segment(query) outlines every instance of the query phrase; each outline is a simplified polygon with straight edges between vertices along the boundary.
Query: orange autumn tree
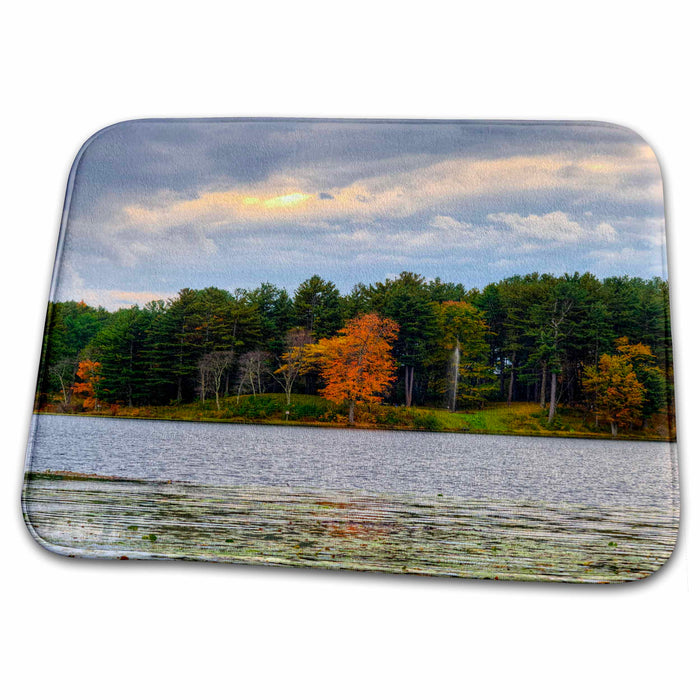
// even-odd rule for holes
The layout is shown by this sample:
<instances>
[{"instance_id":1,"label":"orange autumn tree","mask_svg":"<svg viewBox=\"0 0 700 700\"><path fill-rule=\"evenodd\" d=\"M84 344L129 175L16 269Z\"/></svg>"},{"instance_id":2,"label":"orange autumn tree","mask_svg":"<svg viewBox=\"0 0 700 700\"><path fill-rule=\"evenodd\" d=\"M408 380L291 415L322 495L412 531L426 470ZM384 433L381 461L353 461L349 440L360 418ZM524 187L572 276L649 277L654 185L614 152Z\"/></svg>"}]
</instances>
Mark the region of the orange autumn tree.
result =
<instances>
[{"instance_id":1,"label":"orange autumn tree","mask_svg":"<svg viewBox=\"0 0 700 700\"><path fill-rule=\"evenodd\" d=\"M355 404L365 402L379 402L382 394L395 379L395 363L391 354L392 347L400 329L396 322L372 312L349 321L333 338L323 339L309 348L326 386L319 393L334 403L349 402L348 423L354 424Z\"/></svg>"},{"instance_id":2,"label":"orange autumn tree","mask_svg":"<svg viewBox=\"0 0 700 700\"><path fill-rule=\"evenodd\" d=\"M76 374L80 381L73 384L73 394L83 397L83 407L89 410L94 409L96 404L95 392L97 385L102 378L99 374L99 370L101 366L100 362L88 360L80 361Z\"/></svg>"}]
</instances>

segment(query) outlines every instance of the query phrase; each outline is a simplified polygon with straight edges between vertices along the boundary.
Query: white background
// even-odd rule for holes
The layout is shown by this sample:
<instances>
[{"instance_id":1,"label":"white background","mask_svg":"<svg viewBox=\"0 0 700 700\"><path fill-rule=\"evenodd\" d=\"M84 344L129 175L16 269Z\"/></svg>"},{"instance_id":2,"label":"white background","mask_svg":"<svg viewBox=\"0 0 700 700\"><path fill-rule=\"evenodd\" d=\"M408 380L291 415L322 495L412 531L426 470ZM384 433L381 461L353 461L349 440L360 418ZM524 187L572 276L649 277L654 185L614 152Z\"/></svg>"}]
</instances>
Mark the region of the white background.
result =
<instances>
[{"instance_id":1,"label":"white background","mask_svg":"<svg viewBox=\"0 0 700 700\"><path fill-rule=\"evenodd\" d=\"M2 53L2 276L2 488L2 687L13 697L85 698L237 695L241 697L344 697L473 695L477 697L688 697L697 681L698 571L697 378L698 219L697 24L687 3L563 2L428 3L338 2L133 2L13 3L3 10ZM67 175L77 148L97 129L122 119L158 116L290 116L603 119L633 127L653 145L661 161L666 189L679 420L683 522L678 550L663 570L647 581L619 586L583 586L437 580L396 576L267 569L200 564L78 561L47 554L29 538L20 515L20 484L45 308Z\"/></svg>"}]
</instances>

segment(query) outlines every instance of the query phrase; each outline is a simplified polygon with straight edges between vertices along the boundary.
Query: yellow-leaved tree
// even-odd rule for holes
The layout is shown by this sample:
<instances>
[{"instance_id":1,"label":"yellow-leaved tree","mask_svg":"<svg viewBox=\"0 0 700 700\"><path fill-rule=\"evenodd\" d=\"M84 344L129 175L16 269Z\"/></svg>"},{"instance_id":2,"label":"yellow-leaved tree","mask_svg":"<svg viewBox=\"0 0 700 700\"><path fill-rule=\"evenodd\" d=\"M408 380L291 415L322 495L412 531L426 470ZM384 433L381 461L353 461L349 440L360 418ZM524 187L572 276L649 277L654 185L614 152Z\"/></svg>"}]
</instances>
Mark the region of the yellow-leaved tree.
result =
<instances>
[{"instance_id":1,"label":"yellow-leaved tree","mask_svg":"<svg viewBox=\"0 0 700 700\"><path fill-rule=\"evenodd\" d=\"M610 423L612 436L616 436L620 427L630 426L639 421L646 392L644 386L639 380L627 356L606 354L601 357L597 367L588 367L584 369L583 388L594 400L594 409L597 416Z\"/></svg>"}]
</instances>

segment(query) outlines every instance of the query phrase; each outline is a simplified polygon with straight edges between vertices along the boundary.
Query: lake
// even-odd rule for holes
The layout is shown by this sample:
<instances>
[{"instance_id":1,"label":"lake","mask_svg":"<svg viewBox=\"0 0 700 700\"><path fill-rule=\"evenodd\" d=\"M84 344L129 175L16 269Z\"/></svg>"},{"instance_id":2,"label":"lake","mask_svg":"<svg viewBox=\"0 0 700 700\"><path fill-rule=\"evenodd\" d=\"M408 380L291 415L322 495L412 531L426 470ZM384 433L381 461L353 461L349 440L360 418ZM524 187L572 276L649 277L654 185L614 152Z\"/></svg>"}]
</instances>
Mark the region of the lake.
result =
<instances>
[{"instance_id":1,"label":"lake","mask_svg":"<svg viewBox=\"0 0 700 700\"><path fill-rule=\"evenodd\" d=\"M678 479L675 443L619 441L441 433L178 422L65 416L37 415L33 422L34 445L29 462L33 471L64 470L141 479L172 480L214 485L262 485L306 489L354 489L383 493L441 494L466 498L521 499L601 505L626 505L670 507L677 496Z\"/></svg>"},{"instance_id":2,"label":"lake","mask_svg":"<svg viewBox=\"0 0 700 700\"><path fill-rule=\"evenodd\" d=\"M607 582L642 578L658 568L672 552L678 527L678 473L675 443L572 439L162 421L42 415L34 416L28 466L32 474L23 495L29 528L51 549L88 556L135 558L182 558L391 571L475 577ZM78 472L120 479L55 479L48 471Z\"/></svg>"}]
</instances>

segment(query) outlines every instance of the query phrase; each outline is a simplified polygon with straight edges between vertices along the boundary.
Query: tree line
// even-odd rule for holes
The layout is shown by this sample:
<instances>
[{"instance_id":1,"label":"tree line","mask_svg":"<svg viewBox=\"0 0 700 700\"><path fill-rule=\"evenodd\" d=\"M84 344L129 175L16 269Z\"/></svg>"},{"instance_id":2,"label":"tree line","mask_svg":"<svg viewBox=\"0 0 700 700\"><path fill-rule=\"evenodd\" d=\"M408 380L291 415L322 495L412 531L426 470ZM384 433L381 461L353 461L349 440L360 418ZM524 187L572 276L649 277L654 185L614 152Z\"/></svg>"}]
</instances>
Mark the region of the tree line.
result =
<instances>
[{"instance_id":1,"label":"tree line","mask_svg":"<svg viewBox=\"0 0 700 700\"><path fill-rule=\"evenodd\" d=\"M586 408L607 421L622 425L643 421L669 405L673 380L667 283L661 279L612 277L600 280L590 273L557 276L536 273L509 277L479 289L403 271L398 277L371 284L358 284L344 296L333 283L315 275L301 283L293 294L267 282L252 290L183 289L176 297L112 312L73 301L49 303L38 390L39 408L58 394L66 404L80 398L85 405L167 405L228 396L272 392L321 394L334 401L354 401L332 373L350 383L351 372L376 377L371 389L357 393L359 401L380 400L396 405L446 407L452 410L484 405L490 401L531 401L547 408L550 423L560 405ZM371 344L385 342L374 365L358 370L347 348L357 341L364 350L371 335ZM606 408L610 393L621 393L624 411Z\"/></svg>"}]
</instances>

